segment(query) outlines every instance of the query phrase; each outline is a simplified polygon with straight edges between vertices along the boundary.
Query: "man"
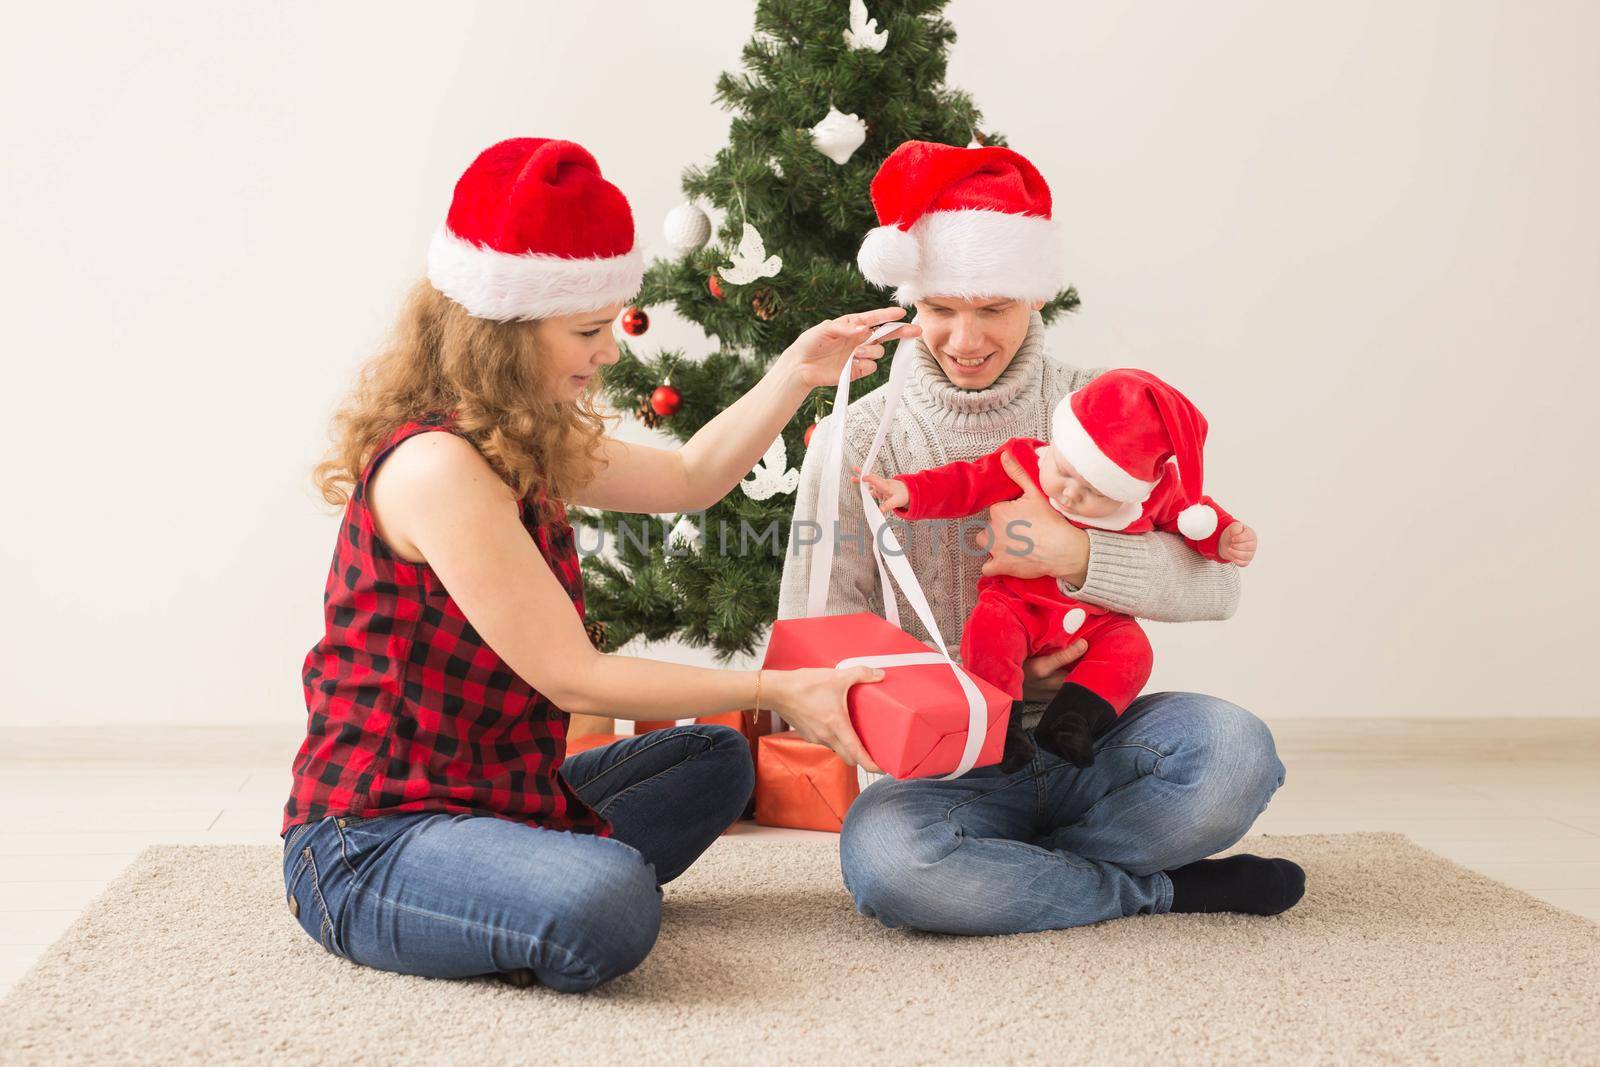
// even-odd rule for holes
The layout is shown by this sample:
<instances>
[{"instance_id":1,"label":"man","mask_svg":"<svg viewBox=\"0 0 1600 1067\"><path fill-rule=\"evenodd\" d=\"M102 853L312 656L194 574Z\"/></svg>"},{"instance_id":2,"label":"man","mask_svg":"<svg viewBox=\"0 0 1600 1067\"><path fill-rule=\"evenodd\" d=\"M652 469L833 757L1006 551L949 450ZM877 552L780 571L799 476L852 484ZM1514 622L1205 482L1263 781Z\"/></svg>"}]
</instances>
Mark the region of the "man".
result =
<instances>
[{"instance_id":1,"label":"man","mask_svg":"<svg viewBox=\"0 0 1600 1067\"><path fill-rule=\"evenodd\" d=\"M1217 698L1184 692L1143 695L1096 736L1092 766L1080 769L1040 749L1031 764L1010 776L986 766L953 781L881 779L870 783L848 813L841 839L842 874L862 913L889 925L961 934L994 934L1069 927L1140 913L1230 911L1270 915L1294 906L1304 891L1304 873L1289 860L1243 856L1206 860L1245 835L1285 777L1270 732L1255 715ZM922 339L902 342L894 355L914 368L874 473L893 475L989 454L1011 437L1049 438L1049 415L1059 400L1095 376L1050 359L1038 310L1062 285L1048 187L1035 167L1015 151L907 142L886 160L871 188L881 226L867 235L859 261L868 280L897 287L896 300L916 308ZM1084 531L1060 518L1020 468L1013 469L1020 497L990 509L991 556L973 548L974 520L916 523L905 549L947 640L959 642L982 573L1054 576L1072 597L1159 622L1227 619L1238 606L1238 575L1233 566L1205 561L1174 535ZM816 558L801 531L816 515L823 450L810 449L804 462L778 617L804 616L811 567L833 566L826 614L884 610L859 494L849 480L882 417L885 397L877 390L850 407L840 494L840 537L833 561ZM1030 729L1084 644L1025 664ZM902 597L901 617L914 637L931 640Z\"/></svg>"}]
</instances>

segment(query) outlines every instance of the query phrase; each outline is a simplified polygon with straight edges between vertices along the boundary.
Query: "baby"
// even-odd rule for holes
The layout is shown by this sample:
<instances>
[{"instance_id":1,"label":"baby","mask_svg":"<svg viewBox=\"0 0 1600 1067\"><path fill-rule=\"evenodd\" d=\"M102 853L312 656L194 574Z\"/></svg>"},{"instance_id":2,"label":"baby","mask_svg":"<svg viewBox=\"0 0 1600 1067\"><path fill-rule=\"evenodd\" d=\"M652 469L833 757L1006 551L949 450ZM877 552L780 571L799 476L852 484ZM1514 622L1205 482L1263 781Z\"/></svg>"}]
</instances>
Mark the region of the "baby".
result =
<instances>
[{"instance_id":1,"label":"baby","mask_svg":"<svg viewBox=\"0 0 1600 1067\"><path fill-rule=\"evenodd\" d=\"M1000 457L1008 451L1039 486L1054 508L1075 525L1134 534L1157 529L1181 534L1197 552L1211 559L1246 567L1256 551L1256 534L1201 493L1203 448L1208 427L1201 413L1176 389L1147 372L1123 369L1107 371L1059 403L1052 416L1049 442L1019 437L975 462L957 462L895 478L863 473L860 477L884 512L910 519L959 519L1020 495L1020 488L1005 471ZM1081 768L1093 763L1092 738L1130 705L1148 680L1154 657L1146 634L1133 618L1067 597L1052 577L985 576L979 581L977 602L964 630L961 648L964 667L1010 694L1014 702L1000 770L1009 774L1027 765L1036 752L1021 724L1023 660L1058 651L1081 637L1089 643L1039 722L1034 736L1045 749Z\"/></svg>"}]
</instances>

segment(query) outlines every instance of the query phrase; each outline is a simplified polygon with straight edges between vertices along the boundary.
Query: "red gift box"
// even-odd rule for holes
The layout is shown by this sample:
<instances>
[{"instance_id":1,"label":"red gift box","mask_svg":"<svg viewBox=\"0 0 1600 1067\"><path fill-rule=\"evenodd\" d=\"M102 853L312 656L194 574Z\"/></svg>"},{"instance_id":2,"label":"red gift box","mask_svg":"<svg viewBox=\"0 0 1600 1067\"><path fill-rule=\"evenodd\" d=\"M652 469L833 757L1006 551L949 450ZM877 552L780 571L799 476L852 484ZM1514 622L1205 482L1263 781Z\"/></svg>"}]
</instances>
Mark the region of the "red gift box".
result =
<instances>
[{"instance_id":1,"label":"red gift box","mask_svg":"<svg viewBox=\"0 0 1600 1067\"><path fill-rule=\"evenodd\" d=\"M940 658L938 662L886 667L883 681L851 687L847 704L854 728L870 756L881 768L897 779L936 776L950 773L958 767L967 740L969 712L967 696L947 662ZM877 615L867 612L775 621L763 667L770 669L833 667L841 661L865 656L928 653L930 648ZM1011 703L1009 695L979 678L971 677L984 702L988 729L974 766L998 764L1002 754Z\"/></svg>"},{"instance_id":2,"label":"red gift box","mask_svg":"<svg viewBox=\"0 0 1600 1067\"><path fill-rule=\"evenodd\" d=\"M859 792L857 773L828 747L807 741L791 731L761 736L758 742L759 757L756 764L755 819L762 825L833 832L840 832L846 812Z\"/></svg>"}]
</instances>

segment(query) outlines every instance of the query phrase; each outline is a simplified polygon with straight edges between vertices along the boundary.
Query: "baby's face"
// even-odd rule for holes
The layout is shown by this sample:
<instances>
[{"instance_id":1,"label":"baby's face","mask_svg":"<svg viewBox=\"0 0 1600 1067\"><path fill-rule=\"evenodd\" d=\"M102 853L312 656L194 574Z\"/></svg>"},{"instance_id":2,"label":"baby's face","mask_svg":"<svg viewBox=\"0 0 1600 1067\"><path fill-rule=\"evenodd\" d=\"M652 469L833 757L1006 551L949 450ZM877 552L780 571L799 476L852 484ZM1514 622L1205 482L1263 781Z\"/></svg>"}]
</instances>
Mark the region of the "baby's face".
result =
<instances>
[{"instance_id":1,"label":"baby's face","mask_svg":"<svg viewBox=\"0 0 1600 1067\"><path fill-rule=\"evenodd\" d=\"M1055 447L1047 445L1039 450L1040 460L1040 484L1045 493L1064 509L1078 515L1090 518L1105 518L1119 509L1121 503L1100 493L1087 483Z\"/></svg>"}]
</instances>

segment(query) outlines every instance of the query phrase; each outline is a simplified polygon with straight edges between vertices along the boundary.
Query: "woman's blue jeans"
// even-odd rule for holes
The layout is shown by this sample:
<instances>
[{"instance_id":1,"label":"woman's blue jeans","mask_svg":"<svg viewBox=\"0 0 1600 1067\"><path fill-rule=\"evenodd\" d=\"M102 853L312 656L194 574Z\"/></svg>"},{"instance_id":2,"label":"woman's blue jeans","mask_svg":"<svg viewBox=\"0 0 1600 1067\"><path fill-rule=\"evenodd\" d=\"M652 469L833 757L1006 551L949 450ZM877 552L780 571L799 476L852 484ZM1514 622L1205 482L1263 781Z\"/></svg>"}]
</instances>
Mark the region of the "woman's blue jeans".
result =
<instances>
[{"instance_id":1,"label":"woman's blue jeans","mask_svg":"<svg viewBox=\"0 0 1600 1067\"><path fill-rule=\"evenodd\" d=\"M1083 770L1041 750L1031 766L1008 776L989 766L955 780L879 780L864 791L848 812L841 838L842 875L861 913L888 926L956 934L989 935L1072 927L1135 914L1167 912L1172 904L1172 882L1163 872L1206 857L1234 844L1249 830L1286 776L1269 730L1257 716L1219 699L1190 693L1158 693L1139 698L1095 743L1095 763Z\"/></svg>"},{"instance_id":2,"label":"woman's blue jeans","mask_svg":"<svg viewBox=\"0 0 1600 1067\"><path fill-rule=\"evenodd\" d=\"M284 874L291 909L304 929L332 953L374 968L433 977L457 977L526 970L551 989L583 991L632 970L649 954L659 932L662 885L681 874L741 815L752 792L754 775L747 740L726 726L694 725L642 734L576 755L563 764L562 773L582 798L613 824L614 838L541 829L493 817L423 812L372 818L334 817L292 828L285 839Z\"/></svg>"}]
</instances>

